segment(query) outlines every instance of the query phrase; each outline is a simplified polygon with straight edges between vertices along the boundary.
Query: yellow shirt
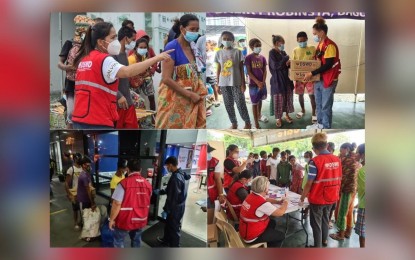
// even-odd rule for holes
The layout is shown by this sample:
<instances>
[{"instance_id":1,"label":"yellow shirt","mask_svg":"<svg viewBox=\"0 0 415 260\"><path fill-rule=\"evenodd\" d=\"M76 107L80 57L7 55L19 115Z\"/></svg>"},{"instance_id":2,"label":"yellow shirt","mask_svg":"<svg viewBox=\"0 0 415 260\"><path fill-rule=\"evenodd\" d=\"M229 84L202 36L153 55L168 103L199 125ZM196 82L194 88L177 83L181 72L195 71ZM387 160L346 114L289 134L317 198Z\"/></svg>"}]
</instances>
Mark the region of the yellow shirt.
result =
<instances>
[{"instance_id":1,"label":"yellow shirt","mask_svg":"<svg viewBox=\"0 0 415 260\"><path fill-rule=\"evenodd\" d=\"M315 46L308 46L304 48L298 47L296 47L293 51L293 56L292 54L293 60L314 60L314 57L316 50Z\"/></svg>"},{"instance_id":2,"label":"yellow shirt","mask_svg":"<svg viewBox=\"0 0 415 260\"><path fill-rule=\"evenodd\" d=\"M121 178L116 175L114 175L111 180L110 185L110 189L114 189L114 191L119 182L123 180L125 177L123 174Z\"/></svg>"},{"instance_id":3,"label":"yellow shirt","mask_svg":"<svg viewBox=\"0 0 415 260\"><path fill-rule=\"evenodd\" d=\"M336 52L336 48L333 44L329 44L326 49L324 54L324 58L335 58L337 53ZM318 49L320 49L322 44L324 43L320 43Z\"/></svg>"}]
</instances>

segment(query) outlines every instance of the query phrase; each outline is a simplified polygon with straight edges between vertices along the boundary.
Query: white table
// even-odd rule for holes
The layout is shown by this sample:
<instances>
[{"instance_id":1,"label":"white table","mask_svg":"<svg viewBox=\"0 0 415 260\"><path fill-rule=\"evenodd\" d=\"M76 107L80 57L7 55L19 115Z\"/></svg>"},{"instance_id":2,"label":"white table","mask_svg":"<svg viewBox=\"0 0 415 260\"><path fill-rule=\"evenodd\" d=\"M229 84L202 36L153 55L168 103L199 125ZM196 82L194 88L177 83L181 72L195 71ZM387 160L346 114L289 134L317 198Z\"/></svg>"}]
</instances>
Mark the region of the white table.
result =
<instances>
[{"instance_id":1,"label":"white table","mask_svg":"<svg viewBox=\"0 0 415 260\"><path fill-rule=\"evenodd\" d=\"M290 201L287 209L284 215L286 217L285 238L284 240L289 237L299 232L304 231L306 235L306 239L305 246L308 247L308 234L304 224L305 220L305 210L309 205L307 197L304 202L303 206L299 206L298 204L300 201L301 195L290 191L288 191L287 196L289 200ZM293 219L300 222L302 226L302 229L300 229L288 235L287 235L289 219ZM270 184L269 188L269 192L273 194L278 192L276 191L281 188L280 187ZM300 211L301 217L300 219L290 215L290 213L296 212ZM278 204L273 204L278 208L282 206Z\"/></svg>"}]
</instances>

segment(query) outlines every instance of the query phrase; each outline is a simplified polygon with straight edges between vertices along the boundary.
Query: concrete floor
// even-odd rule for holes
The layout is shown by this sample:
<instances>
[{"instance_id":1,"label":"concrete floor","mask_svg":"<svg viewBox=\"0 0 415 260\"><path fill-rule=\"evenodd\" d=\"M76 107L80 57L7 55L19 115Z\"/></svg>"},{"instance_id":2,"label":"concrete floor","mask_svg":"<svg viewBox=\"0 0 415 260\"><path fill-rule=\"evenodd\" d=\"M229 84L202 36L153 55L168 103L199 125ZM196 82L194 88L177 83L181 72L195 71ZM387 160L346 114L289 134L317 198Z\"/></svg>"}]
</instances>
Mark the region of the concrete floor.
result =
<instances>
[{"instance_id":1,"label":"concrete floor","mask_svg":"<svg viewBox=\"0 0 415 260\"><path fill-rule=\"evenodd\" d=\"M354 103L343 99L335 95L335 101L333 107L333 118L332 129L365 129L365 101ZM304 96L306 113L302 119L296 119L296 113L302 110L298 101L298 95L294 95L294 106L295 112L290 114L291 118L293 118L293 123L289 124L283 119L282 129L305 129L307 125L311 125L311 104L307 95ZM218 107L211 106L212 113L213 112L211 116L207 117L207 129L226 129L230 128L231 124L222 99L222 95L219 95L219 99L222 104ZM267 100L263 101L262 110L262 114L268 117L269 121L267 123L259 122L261 129L276 129L276 120L274 116L270 116L270 97L268 96ZM255 125L253 119L252 108L252 104L246 93L246 102L251 121L253 128ZM238 122L238 128L242 129L245 123L240 116L235 104L235 111Z\"/></svg>"},{"instance_id":2,"label":"concrete floor","mask_svg":"<svg viewBox=\"0 0 415 260\"><path fill-rule=\"evenodd\" d=\"M82 231L76 231L74 228L73 215L71 204L68 200L64 188L64 184L59 182L58 178L54 178L51 185L54 196L51 198L50 207L50 247L100 247L100 241L99 239L89 242L82 241L79 237ZM206 190L201 190L196 193L199 182L195 179L191 179L191 183L189 185L188 197L186 203L186 210L183 219L182 230L202 240L206 241L207 234L206 225L206 213L201 210L199 206L195 204L197 200L206 199ZM96 205L106 205L109 201L105 198L97 195L96 200ZM130 241L127 235L125 243L125 247L130 247ZM164 204L165 196L162 196L160 200L160 209ZM149 225L144 230L157 223L157 221L153 222L149 222ZM142 242L142 247L149 247L146 243ZM160 215L163 210L159 210Z\"/></svg>"}]
</instances>

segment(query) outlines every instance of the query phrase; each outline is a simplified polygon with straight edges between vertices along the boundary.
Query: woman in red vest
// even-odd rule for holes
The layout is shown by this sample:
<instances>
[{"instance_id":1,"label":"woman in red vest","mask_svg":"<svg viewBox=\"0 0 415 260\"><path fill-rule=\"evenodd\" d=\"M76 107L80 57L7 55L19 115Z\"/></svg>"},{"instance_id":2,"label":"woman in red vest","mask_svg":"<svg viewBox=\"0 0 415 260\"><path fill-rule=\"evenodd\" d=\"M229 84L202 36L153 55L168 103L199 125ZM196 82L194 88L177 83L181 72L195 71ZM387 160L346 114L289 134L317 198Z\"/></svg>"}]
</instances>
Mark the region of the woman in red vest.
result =
<instances>
[{"instance_id":1,"label":"woman in red vest","mask_svg":"<svg viewBox=\"0 0 415 260\"><path fill-rule=\"evenodd\" d=\"M74 61L74 65L77 69L75 83L75 101L72 119L75 129L113 129L118 118L117 107L118 78L128 78L143 72L152 65L160 61L169 59L171 56L167 54L175 50L170 50L147 60L130 66L125 66L117 62L111 55L119 55L121 48L120 42L117 39L117 34L112 24L105 22L101 22L89 27L78 54Z\"/></svg>"},{"instance_id":2,"label":"woman in red vest","mask_svg":"<svg viewBox=\"0 0 415 260\"><path fill-rule=\"evenodd\" d=\"M317 118L318 122L313 125L306 127L310 129L330 129L332 126L332 110L334 99L334 95L338 81L341 67L339 56L339 50L335 42L328 38L327 34L328 30L328 27L325 21L322 17L317 17L313 29L314 41L318 43L316 54L316 58L321 61L321 67L313 71L306 74L304 80L306 81L310 80L312 76L320 74L320 81L316 81L314 87L314 93L316 102Z\"/></svg>"},{"instance_id":3,"label":"woman in red vest","mask_svg":"<svg viewBox=\"0 0 415 260\"><path fill-rule=\"evenodd\" d=\"M245 170L241 172L241 173L234 176L234 179L229 188L229 192L227 194L227 200L231 203L232 207L235 212L237 218L239 219L240 211L243 202L249 194L249 190L248 185L252 180L252 175L250 171L246 170ZM228 219L235 221L236 221L231 213L230 209L228 209L227 212Z\"/></svg>"},{"instance_id":4,"label":"woman in red vest","mask_svg":"<svg viewBox=\"0 0 415 260\"><path fill-rule=\"evenodd\" d=\"M288 206L288 200L278 201L271 199L267 199L269 185L270 183L267 177L263 176L258 176L253 181L251 187L251 193L246 198L242 205L240 212L239 233L243 240L247 243L258 243L267 242L267 247L276 247L280 245L285 238L285 234L275 229L276 225L276 221L270 221L270 216L276 217L283 216ZM278 208L272 204L283 204Z\"/></svg>"},{"instance_id":5,"label":"woman in red vest","mask_svg":"<svg viewBox=\"0 0 415 260\"><path fill-rule=\"evenodd\" d=\"M238 146L232 144L227 147L226 153L227 157L224 162L224 182L223 186L226 193L228 193L230 184L232 183L234 175L240 173L245 169L247 164L253 162L253 159L249 159L241 164L238 160L239 158L239 150Z\"/></svg>"}]
</instances>

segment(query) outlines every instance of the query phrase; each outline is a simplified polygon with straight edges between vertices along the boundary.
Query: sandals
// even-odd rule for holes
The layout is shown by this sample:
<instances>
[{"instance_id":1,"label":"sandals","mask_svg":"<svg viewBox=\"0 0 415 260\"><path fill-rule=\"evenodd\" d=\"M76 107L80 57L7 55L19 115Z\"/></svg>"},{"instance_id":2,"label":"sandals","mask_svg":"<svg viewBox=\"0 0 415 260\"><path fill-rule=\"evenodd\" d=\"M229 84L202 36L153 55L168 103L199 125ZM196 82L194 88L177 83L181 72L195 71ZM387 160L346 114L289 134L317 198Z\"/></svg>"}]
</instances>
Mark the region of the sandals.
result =
<instances>
[{"instance_id":1,"label":"sandals","mask_svg":"<svg viewBox=\"0 0 415 260\"><path fill-rule=\"evenodd\" d=\"M252 127L252 125L250 124L245 124L244 130L245 129L251 129Z\"/></svg>"},{"instance_id":2,"label":"sandals","mask_svg":"<svg viewBox=\"0 0 415 260\"><path fill-rule=\"evenodd\" d=\"M317 116L312 116L312 123L317 123Z\"/></svg>"},{"instance_id":3,"label":"sandals","mask_svg":"<svg viewBox=\"0 0 415 260\"><path fill-rule=\"evenodd\" d=\"M212 115L212 110L209 109L206 113L206 115L207 117Z\"/></svg>"},{"instance_id":4,"label":"sandals","mask_svg":"<svg viewBox=\"0 0 415 260\"><path fill-rule=\"evenodd\" d=\"M304 115L304 113L303 112L299 112L296 114L296 118L299 119L301 119Z\"/></svg>"},{"instance_id":5,"label":"sandals","mask_svg":"<svg viewBox=\"0 0 415 260\"><path fill-rule=\"evenodd\" d=\"M352 228L350 229L346 229L344 236L345 238L349 239L351 236L352 232Z\"/></svg>"},{"instance_id":6,"label":"sandals","mask_svg":"<svg viewBox=\"0 0 415 260\"><path fill-rule=\"evenodd\" d=\"M276 123L276 127L279 128L283 127L282 126L282 120L281 119L277 119Z\"/></svg>"},{"instance_id":7,"label":"sandals","mask_svg":"<svg viewBox=\"0 0 415 260\"><path fill-rule=\"evenodd\" d=\"M344 237L341 237L339 233L335 233L328 235L333 239L339 241L343 241L344 239Z\"/></svg>"},{"instance_id":8,"label":"sandals","mask_svg":"<svg viewBox=\"0 0 415 260\"><path fill-rule=\"evenodd\" d=\"M231 124L233 125L228 129L236 129L239 127L235 124Z\"/></svg>"},{"instance_id":9,"label":"sandals","mask_svg":"<svg viewBox=\"0 0 415 260\"><path fill-rule=\"evenodd\" d=\"M291 117L287 116L285 117L285 121L288 121L286 122L290 124L293 123L293 119Z\"/></svg>"}]
</instances>

